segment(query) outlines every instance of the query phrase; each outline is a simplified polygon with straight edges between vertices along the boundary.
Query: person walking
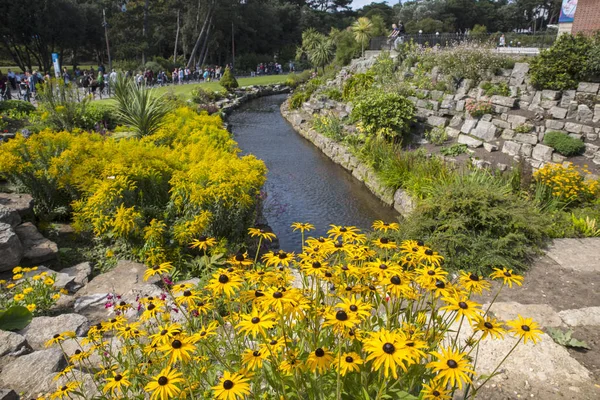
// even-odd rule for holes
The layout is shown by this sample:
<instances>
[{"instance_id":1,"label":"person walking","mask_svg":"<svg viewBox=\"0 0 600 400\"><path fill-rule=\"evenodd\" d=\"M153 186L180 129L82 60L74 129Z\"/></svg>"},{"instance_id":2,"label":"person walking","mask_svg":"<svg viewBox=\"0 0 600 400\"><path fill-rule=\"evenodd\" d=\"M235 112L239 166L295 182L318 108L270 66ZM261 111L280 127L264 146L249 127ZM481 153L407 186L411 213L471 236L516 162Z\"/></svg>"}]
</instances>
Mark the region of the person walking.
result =
<instances>
[{"instance_id":1,"label":"person walking","mask_svg":"<svg viewBox=\"0 0 600 400\"><path fill-rule=\"evenodd\" d=\"M506 47L506 39L504 34L502 34L499 40L499 47Z\"/></svg>"},{"instance_id":2,"label":"person walking","mask_svg":"<svg viewBox=\"0 0 600 400\"><path fill-rule=\"evenodd\" d=\"M71 78L66 67L63 67L63 70L62 77L65 84L66 85L68 85L70 82Z\"/></svg>"},{"instance_id":3,"label":"person walking","mask_svg":"<svg viewBox=\"0 0 600 400\"><path fill-rule=\"evenodd\" d=\"M12 89L13 90L17 90L17 85L16 74L10 69L8 69L8 73L7 74L8 80Z\"/></svg>"}]
</instances>

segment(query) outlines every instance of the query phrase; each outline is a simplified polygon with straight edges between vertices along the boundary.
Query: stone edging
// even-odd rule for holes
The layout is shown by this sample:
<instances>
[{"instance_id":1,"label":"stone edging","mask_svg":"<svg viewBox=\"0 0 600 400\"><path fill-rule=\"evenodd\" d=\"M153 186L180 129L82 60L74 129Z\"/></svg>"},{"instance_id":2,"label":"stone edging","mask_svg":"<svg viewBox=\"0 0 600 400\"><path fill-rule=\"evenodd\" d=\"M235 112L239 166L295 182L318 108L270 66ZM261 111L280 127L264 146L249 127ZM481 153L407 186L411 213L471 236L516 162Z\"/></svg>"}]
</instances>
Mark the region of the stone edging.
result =
<instances>
[{"instance_id":1,"label":"stone edging","mask_svg":"<svg viewBox=\"0 0 600 400\"><path fill-rule=\"evenodd\" d=\"M281 106L281 114L292 126L294 130L312 143L334 162L344 168L351 173L353 177L365 184L367 188L387 206L392 207L402 215L406 217L412 212L415 206L415 201L405 190L401 189L395 190L386 186L381 182L372 168L355 157L347 147L319 133L312 128L310 122L313 117L299 110L291 110L289 107L289 98Z\"/></svg>"},{"instance_id":2,"label":"stone edging","mask_svg":"<svg viewBox=\"0 0 600 400\"><path fill-rule=\"evenodd\" d=\"M267 86L249 86L235 92L237 96L233 99L228 99L217 102L216 104L220 109L226 117L242 105L251 100L266 96L282 94L287 94L291 92L290 87L281 85L271 85ZM238 97L237 97L240 91L246 92Z\"/></svg>"}]
</instances>

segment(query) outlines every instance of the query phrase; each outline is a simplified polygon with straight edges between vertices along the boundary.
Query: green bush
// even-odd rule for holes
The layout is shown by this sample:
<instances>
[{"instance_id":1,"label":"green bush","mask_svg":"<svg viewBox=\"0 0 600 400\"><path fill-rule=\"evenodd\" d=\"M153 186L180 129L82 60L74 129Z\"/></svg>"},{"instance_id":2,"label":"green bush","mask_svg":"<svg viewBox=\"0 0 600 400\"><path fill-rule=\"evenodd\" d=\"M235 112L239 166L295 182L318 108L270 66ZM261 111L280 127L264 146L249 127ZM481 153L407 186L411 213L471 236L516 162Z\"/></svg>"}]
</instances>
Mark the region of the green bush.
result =
<instances>
[{"instance_id":1,"label":"green bush","mask_svg":"<svg viewBox=\"0 0 600 400\"><path fill-rule=\"evenodd\" d=\"M222 94L214 91L206 90L200 86L198 86L192 90L192 101L197 104L207 104L212 103L219 100L223 98Z\"/></svg>"},{"instance_id":2,"label":"green bush","mask_svg":"<svg viewBox=\"0 0 600 400\"><path fill-rule=\"evenodd\" d=\"M111 130L115 128L117 124L114 105L92 102L88 105L83 113L80 117L80 128L88 130L96 129L99 126Z\"/></svg>"},{"instance_id":3,"label":"green bush","mask_svg":"<svg viewBox=\"0 0 600 400\"><path fill-rule=\"evenodd\" d=\"M454 157L466 153L468 149L468 146L464 144L460 144L456 143L448 147L442 147L440 151L441 154L445 156Z\"/></svg>"},{"instance_id":4,"label":"green bush","mask_svg":"<svg viewBox=\"0 0 600 400\"><path fill-rule=\"evenodd\" d=\"M227 91L231 91L239 87L239 85L235 77L229 68L227 67L224 72L219 82L221 86L225 88Z\"/></svg>"},{"instance_id":5,"label":"green bush","mask_svg":"<svg viewBox=\"0 0 600 400\"><path fill-rule=\"evenodd\" d=\"M322 85L323 81L318 78L313 78L307 82L304 86L296 90L292 95L290 99L290 109L297 109L301 107L303 103L308 101L314 92Z\"/></svg>"},{"instance_id":6,"label":"green bush","mask_svg":"<svg viewBox=\"0 0 600 400\"><path fill-rule=\"evenodd\" d=\"M463 79L471 79L477 83L495 74L497 70L507 67L510 59L508 56L499 54L494 52L489 48L473 44L465 43L448 50L440 52L439 55L434 56L442 72L452 77L457 82Z\"/></svg>"},{"instance_id":7,"label":"green bush","mask_svg":"<svg viewBox=\"0 0 600 400\"><path fill-rule=\"evenodd\" d=\"M584 142L578 139L570 137L570 136L562 132L550 131L545 134L543 143L555 149L556 151L564 156L573 156L582 154L585 150L585 146Z\"/></svg>"},{"instance_id":8,"label":"green bush","mask_svg":"<svg viewBox=\"0 0 600 400\"><path fill-rule=\"evenodd\" d=\"M0 101L0 113L3 113L12 110L19 112L28 113L35 111L35 107L30 103L25 101L17 100L8 100L4 101Z\"/></svg>"},{"instance_id":9,"label":"green bush","mask_svg":"<svg viewBox=\"0 0 600 400\"><path fill-rule=\"evenodd\" d=\"M336 101L342 101L343 97L341 91L338 89L334 87L330 88L326 89L328 90L323 91L323 94L330 99Z\"/></svg>"},{"instance_id":10,"label":"green bush","mask_svg":"<svg viewBox=\"0 0 600 400\"><path fill-rule=\"evenodd\" d=\"M530 65L530 74L532 83L537 87L541 89L564 90L575 89L578 85L578 83L587 79L590 73L589 66L589 57L595 47L591 39L583 34L579 34L574 36L569 34L562 34L551 48L542 51L540 55L533 59Z\"/></svg>"},{"instance_id":11,"label":"green bush","mask_svg":"<svg viewBox=\"0 0 600 400\"><path fill-rule=\"evenodd\" d=\"M82 96L77 85L70 83L66 85L62 79L53 79L42 86L38 84L37 99L42 116L42 123L54 130L64 130L71 131L76 128L87 128L82 120L87 111L90 101L90 96Z\"/></svg>"},{"instance_id":12,"label":"green bush","mask_svg":"<svg viewBox=\"0 0 600 400\"><path fill-rule=\"evenodd\" d=\"M486 96L492 96L496 95L505 96L510 96L511 92L509 87L505 82L497 83L485 82L481 84L481 88L483 89Z\"/></svg>"},{"instance_id":13,"label":"green bush","mask_svg":"<svg viewBox=\"0 0 600 400\"><path fill-rule=\"evenodd\" d=\"M365 73L361 73L353 75L345 81L343 88L342 96L345 101L351 101L355 98L360 94L371 89L375 81L375 78L372 72Z\"/></svg>"},{"instance_id":14,"label":"green bush","mask_svg":"<svg viewBox=\"0 0 600 400\"><path fill-rule=\"evenodd\" d=\"M310 80L312 74L310 70L306 70L302 72L297 74L290 74L284 83L284 85L294 89Z\"/></svg>"},{"instance_id":15,"label":"green bush","mask_svg":"<svg viewBox=\"0 0 600 400\"><path fill-rule=\"evenodd\" d=\"M433 127L432 129L426 132L425 133L425 138L432 143L436 145L440 145L444 143L448 138L445 128L441 127Z\"/></svg>"},{"instance_id":16,"label":"green bush","mask_svg":"<svg viewBox=\"0 0 600 400\"><path fill-rule=\"evenodd\" d=\"M408 132L410 125L415 119L415 114L416 110L414 104L406 98L396 93L386 93L379 91L368 91L361 96L354 106L351 115L353 121L358 122L360 130L369 135L375 135L390 138L397 138Z\"/></svg>"},{"instance_id":17,"label":"green bush","mask_svg":"<svg viewBox=\"0 0 600 400\"><path fill-rule=\"evenodd\" d=\"M453 179L445 184L435 186L429 197L421 201L413 213L401 227L398 239L412 237L420 238L429 245L436 247L445 258L447 268L453 270L461 269L489 273L493 267L504 267L521 271L525 269L527 261L531 259L543 244L547 235L548 218L543 215L527 200L518 194L514 194L509 186L487 172L474 172L467 175L455 175Z\"/></svg>"}]
</instances>

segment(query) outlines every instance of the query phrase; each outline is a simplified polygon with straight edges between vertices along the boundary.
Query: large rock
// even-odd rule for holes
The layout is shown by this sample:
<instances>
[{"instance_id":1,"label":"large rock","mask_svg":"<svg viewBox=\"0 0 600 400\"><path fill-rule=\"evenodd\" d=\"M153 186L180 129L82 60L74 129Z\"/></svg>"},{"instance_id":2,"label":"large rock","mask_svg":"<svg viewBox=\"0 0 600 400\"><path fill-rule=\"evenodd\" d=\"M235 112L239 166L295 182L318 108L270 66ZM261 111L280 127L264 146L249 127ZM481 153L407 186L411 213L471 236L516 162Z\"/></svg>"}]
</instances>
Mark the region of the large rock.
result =
<instances>
[{"instance_id":1,"label":"large rock","mask_svg":"<svg viewBox=\"0 0 600 400\"><path fill-rule=\"evenodd\" d=\"M402 189L397 189L394 195L394 207L402 216L407 217L414 210L415 204L414 200L407 192Z\"/></svg>"},{"instance_id":2,"label":"large rock","mask_svg":"<svg viewBox=\"0 0 600 400\"><path fill-rule=\"evenodd\" d=\"M545 122L545 126L550 130L562 130L564 127L565 126L565 122L563 121L548 119Z\"/></svg>"},{"instance_id":3,"label":"large rock","mask_svg":"<svg viewBox=\"0 0 600 400\"><path fill-rule=\"evenodd\" d=\"M474 119L468 119L466 120L465 120L460 130L462 133L469 134L476 126L478 122L478 120Z\"/></svg>"},{"instance_id":4,"label":"large rock","mask_svg":"<svg viewBox=\"0 0 600 400\"><path fill-rule=\"evenodd\" d=\"M23 250L21 242L18 237L9 224L4 223L0 223L0 254L2 255L0 258L0 272L8 271L19 265L23 255Z\"/></svg>"},{"instance_id":5,"label":"large rock","mask_svg":"<svg viewBox=\"0 0 600 400\"><path fill-rule=\"evenodd\" d=\"M0 331L0 357L10 354L20 352L24 348L28 347L25 337L17 333L1 330Z\"/></svg>"},{"instance_id":6,"label":"large rock","mask_svg":"<svg viewBox=\"0 0 600 400\"><path fill-rule=\"evenodd\" d=\"M56 390L56 384L53 380L54 376L66 366L66 361L60 348L51 348L26 355L17 358L4 367L0 376L0 386L4 387L8 387L24 394L25 398L37 398L38 394Z\"/></svg>"},{"instance_id":7,"label":"large rock","mask_svg":"<svg viewBox=\"0 0 600 400\"><path fill-rule=\"evenodd\" d=\"M593 326L600 327L600 307L587 307L580 309L564 310L558 313L558 314L567 325L572 326Z\"/></svg>"},{"instance_id":8,"label":"large rock","mask_svg":"<svg viewBox=\"0 0 600 400\"><path fill-rule=\"evenodd\" d=\"M562 119L566 118L568 110L568 109L563 108L555 106L550 108L548 112L553 118Z\"/></svg>"},{"instance_id":9,"label":"large rock","mask_svg":"<svg viewBox=\"0 0 600 400\"><path fill-rule=\"evenodd\" d=\"M491 103L510 108L514 108L516 100L517 99L509 97L503 96L495 95L491 97Z\"/></svg>"},{"instance_id":10,"label":"large rock","mask_svg":"<svg viewBox=\"0 0 600 400\"><path fill-rule=\"evenodd\" d=\"M460 144L465 144L469 147L476 148L480 147L483 145L483 141L471 137L467 135L461 134L459 134L457 142Z\"/></svg>"},{"instance_id":11,"label":"large rock","mask_svg":"<svg viewBox=\"0 0 600 400\"><path fill-rule=\"evenodd\" d=\"M21 241L24 251L21 264L29 266L37 265L42 263L56 260L58 255L58 248L56 244L43 236L32 223L28 222L16 227L15 231Z\"/></svg>"},{"instance_id":12,"label":"large rock","mask_svg":"<svg viewBox=\"0 0 600 400\"><path fill-rule=\"evenodd\" d=\"M600 86L600 84L598 83L580 82L577 89L578 92L582 92L586 93L597 94L599 90Z\"/></svg>"},{"instance_id":13,"label":"large rock","mask_svg":"<svg viewBox=\"0 0 600 400\"><path fill-rule=\"evenodd\" d=\"M514 129L523 124L527 123L527 118L523 116L519 115L512 114L507 116L507 122L511 124L512 129Z\"/></svg>"},{"instance_id":14,"label":"large rock","mask_svg":"<svg viewBox=\"0 0 600 400\"><path fill-rule=\"evenodd\" d=\"M529 70L529 64L525 63L516 63L514 67L511 75L509 85L514 86L522 85Z\"/></svg>"},{"instance_id":15,"label":"large rock","mask_svg":"<svg viewBox=\"0 0 600 400\"><path fill-rule=\"evenodd\" d=\"M41 273L45 273L49 276L54 276L55 283L54 286L59 289L67 288L73 284L74 278L69 275L62 272L62 271L58 272L43 266L37 266L34 270L24 273L24 277L32 277Z\"/></svg>"},{"instance_id":16,"label":"large rock","mask_svg":"<svg viewBox=\"0 0 600 400\"><path fill-rule=\"evenodd\" d=\"M45 344L48 340L52 339L54 335L67 331L71 331L75 332L77 336L82 336L86 334L89 327L89 323L87 318L78 314L64 314L53 317L35 317L28 326L18 333L24 336L31 347L35 350L40 350L45 348Z\"/></svg>"},{"instance_id":17,"label":"large rock","mask_svg":"<svg viewBox=\"0 0 600 400\"><path fill-rule=\"evenodd\" d=\"M594 112L588 106L584 104L580 104L577 108L577 120L583 123L590 123L593 121L594 117Z\"/></svg>"},{"instance_id":18,"label":"large rock","mask_svg":"<svg viewBox=\"0 0 600 400\"><path fill-rule=\"evenodd\" d=\"M516 319L520 315L533 318L542 328L550 327L557 327L562 326L563 322L559 314L548 304L522 304L515 302L497 302L492 305L491 311L499 320L504 321ZM483 308L487 309L490 305L484 305Z\"/></svg>"},{"instance_id":19,"label":"large rock","mask_svg":"<svg viewBox=\"0 0 600 400\"><path fill-rule=\"evenodd\" d=\"M27 194L0 193L0 204L5 206L18 212L21 217L27 217L33 215L33 199L31 195Z\"/></svg>"},{"instance_id":20,"label":"large rock","mask_svg":"<svg viewBox=\"0 0 600 400\"><path fill-rule=\"evenodd\" d=\"M534 134L531 134L517 133L515 137L515 141L523 143L525 143L533 145L537 144L538 140L538 136Z\"/></svg>"},{"instance_id":21,"label":"large rock","mask_svg":"<svg viewBox=\"0 0 600 400\"><path fill-rule=\"evenodd\" d=\"M431 116L427 117L427 124L434 127L445 127L448 122L447 118L436 116Z\"/></svg>"},{"instance_id":22,"label":"large rock","mask_svg":"<svg viewBox=\"0 0 600 400\"><path fill-rule=\"evenodd\" d=\"M65 285L65 287L69 292L74 293L87 284L90 277L92 273L92 265L88 262L84 262L69 268L62 269L59 273L65 274L71 278L70 282Z\"/></svg>"},{"instance_id":23,"label":"large rock","mask_svg":"<svg viewBox=\"0 0 600 400\"><path fill-rule=\"evenodd\" d=\"M14 390L4 389L0 389L0 400L19 400L19 396L18 395Z\"/></svg>"},{"instance_id":24,"label":"large rock","mask_svg":"<svg viewBox=\"0 0 600 400\"><path fill-rule=\"evenodd\" d=\"M495 139L497 129L495 125L491 122L487 122L482 120L478 123L476 127L470 134L485 141L491 141Z\"/></svg>"},{"instance_id":25,"label":"large rock","mask_svg":"<svg viewBox=\"0 0 600 400\"><path fill-rule=\"evenodd\" d=\"M0 204L0 223L4 223L9 225L14 228L21 223L21 217L17 211L4 205Z\"/></svg>"},{"instance_id":26,"label":"large rock","mask_svg":"<svg viewBox=\"0 0 600 400\"><path fill-rule=\"evenodd\" d=\"M510 141L506 141L503 146L502 151L502 152L507 154L511 156L516 156L520 154L521 146L521 144L516 142Z\"/></svg>"},{"instance_id":27,"label":"large rock","mask_svg":"<svg viewBox=\"0 0 600 400\"><path fill-rule=\"evenodd\" d=\"M552 156L554 149L551 147L541 144L537 144L533 149L532 154L532 158L536 160L543 161L550 161L552 160Z\"/></svg>"}]
</instances>

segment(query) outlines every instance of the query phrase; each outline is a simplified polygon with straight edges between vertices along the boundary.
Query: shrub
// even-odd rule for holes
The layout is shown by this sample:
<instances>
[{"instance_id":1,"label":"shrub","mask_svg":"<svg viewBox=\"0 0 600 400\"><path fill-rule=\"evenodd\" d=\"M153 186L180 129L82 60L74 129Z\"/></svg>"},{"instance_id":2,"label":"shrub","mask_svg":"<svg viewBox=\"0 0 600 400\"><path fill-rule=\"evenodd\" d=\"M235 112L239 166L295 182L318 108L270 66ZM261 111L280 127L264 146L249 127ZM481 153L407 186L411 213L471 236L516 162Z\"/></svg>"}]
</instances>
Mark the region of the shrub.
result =
<instances>
[{"instance_id":1,"label":"shrub","mask_svg":"<svg viewBox=\"0 0 600 400\"><path fill-rule=\"evenodd\" d=\"M351 114L351 118L359 123L359 130L369 135L373 135L382 136L390 138L397 138L408 132L410 125L415 119L415 106L411 101L396 93L386 93L378 91L370 91L363 94L354 106Z\"/></svg>"},{"instance_id":2,"label":"shrub","mask_svg":"<svg viewBox=\"0 0 600 400\"><path fill-rule=\"evenodd\" d=\"M288 77L284 83L287 86L293 89L294 89L302 84L306 83L307 81L311 79L312 74L310 70L305 70L304 72L298 73L288 75Z\"/></svg>"},{"instance_id":3,"label":"shrub","mask_svg":"<svg viewBox=\"0 0 600 400\"><path fill-rule=\"evenodd\" d=\"M505 82L497 83L486 82L481 84L481 88L483 89L486 96L492 96L496 95L505 96L510 96L511 92L509 87Z\"/></svg>"},{"instance_id":4,"label":"shrub","mask_svg":"<svg viewBox=\"0 0 600 400\"><path fill-rule=\"evenodd\" d=\"M399 237L418 237L427 243L438 246L440 253L446 257L446 269L455 270L463 268L476 271L488 271L500 265L510 269L524 270L527 262L543 244L546 237L546 226L550 223L531 203L517 194L512 193L512 189L487 172L475 172L467 175L459 174L445 184L433 186L430 196L421 201L403 226Z\"/></svg>"},{"instance_id":5,"label":"shrub","mask_svg":"<svg viewBox=\"0 0 600 400\"><path fill-rule=\"evenodd\" d=\"M192 90L192 101L197 104L208 104L222 99L223 95L219 92L214 91L206 90L200 86L198 86Z\"/></svg>"},{"instance_id":6,"label":"shrub","mask_svg":"<svg viewBox=\"0 0 600 400\"><path fill-rule=\"evenodd\" d=\"M445 128L441 127L435 127L425 133L425 138L432 143L436 145L442 145L448 138Z\"/></svg>"},{"instance_id":7,"label":"shrub","mask_svg":"<svg viewBox=\"0 0 600 400\"><path fill-rule=\"evenodd\" d=\"M468 146L464 144L460 144L456 143L448 147L442 147L440 151L441 154L445 156L454 157L458 156L458 155L466 153L468 149Z\"/></svg>"},{"instance_id":8,"label":"shrub","mask_svg":"<svg viewBox=\"0 0 600 400\"><path fill-rule=\"evenodd\" d=\"M563 204L584 203L597 199L600 193L599 184L598 180L586 179L585 175L589 175L589 171L575 167L571 164L566 167L556 164L546 164L545 166L534 173L534 179L546 189L546 195L557 199Z\"/></svg>"},{"instance_id":9,"label":"shrub","mask_svg":"<svg viewBox=\"0 0 600 400\"><path fill-rule=\"evenodd\" d=\"M528 124L520 124L513 130L517 133L527 133L531 132L534 128L532 125Z\"/></svg>"},{"instance_id":10,"label":"shrub","mask_svg":"<svg viewBox=\"0 0 600 400\"><path fill-rule=\"evenodd\" d=\"M493 52L491 48L470 43L465 43L440 52L435 58L443 73L452 76L457 82L463 79L470 79L477 83L489 77L494 75L496 71L507 66L509 57Z\"/></svg>"},{"instance_id":11,"label":"shrub","mask_svg":"<svg viewBox=\"0 0 600 400\"><path fill-rule=\"evenodd\" d=\"M553 46L546 50L543 50L530 64L530 74L532 83L538 88L542 89L563 90L575 89L580 81L585 80L588 75L588 59L589 55L592 50L592 43L591 39L584 35L580 34L574 36L569 34L561 34Z\"/></svg>"},{"instance_id":12,"label":"shrub","mask_svg":"<svg viewBox=\"0 0 600 400\"><path fill-rule=\"evenodd\" d=\"M3 101L0 101L0 113L4 113L13 110L17 112L27 113L27 114L31 113L35 111L35 107L30 103L26 101L16 100L7 100Z\"/></svg>"},{"instance_id":13,"label":"shrub","mask_svg":"<svg viewBox=\"0 0 600 400\"><path fill-rule=\"evenodd\" d=\"M80 119L81 123L79 127L83 129L90 130L106 129L111 130L115 129L117 124L116 121L115 108L110 104L91 102L86 108Z\"/></svg>"},{"instance_id":14,"label":"shrub","mask_svg":"<svg viewBox=\"0 0 600 400\"><path fill-rule=\"evenodd\" d=\"M0 317L3 311L14 306L19 306L26 307L29 311L35 315L47 313L60 297L62 293L55 286L56 275L50 275L46 272L39 272L37 267L28 268L16 267L12 270L13 274L11 281L0 280Z\"/></svg>"},{"instance_id":15,"label":"shrub","mask_svg":"<svg viewBox=\"0 0 600 400\"><path fill-rule=\"evenodd\" d=\"M551 131L544 134L544 144L545 144L555 149L556 151L565 156L573 156L582 154L585 150L585 146L584 142L578 139L572 137L567 134L561 132Z\"/></svg>"},{"instance_id":16,"label":"shrub","mask_svg":"<svg viewBox=\"0 0 600 400\"><path fill-rule=\"evenodd\" d=\"M90 97L81 94L77 85L70 83L66 85L62 79L52 79L51 81L39 86L37 93L37 99L40 105L40 111L42 111L42 121L51 128L57 130L66 130L71 131L76 128L85 128L85 123L81 120L85 114L90 101Z\"/></svg>"},{"instance_id":17,"label":"shrub","mask_svg":"<svg viewBox=\"0 0 600 400\"><path fill-rule=\"evenodd\" d=\"M227 67L224 72L219 83L222 87L224 87L227 91L231 91L239 87L237 80L230 69Z\"/></svg>"},{"instance_id":18,"label":"shrub","mask_svg":"<svg viewBox=\"0 0 600 400\"><path fill-rule=\"evenodd\" d=\"M342 96L345 101L351 101L357 97L361 94L371 89L375 81L375 78L373 74L369 72L365 73L361 73L355 74L348 78L344 84L343 89Z\"/></svg>"},{"instance_id":19,"label":"shrub","mask_svg":"<svg viewBox=\"0 0 600 400\"><path fill-rule=\"evenodd\" d=\"M290 105L291 109L297 109L301 107L303 103L308 101L314 92L322 85L323 81L318 78L313 78L307 82L304 86L296 90L292 95L290 99Z\"/></svg>"},{"instance_id":20,"label":"shrub","mask_svg":"<svg viewBox=\"0 0 600 400\"><path fill-rule=\"evenodd\" d=\"M118 140L99 135L44 131L27 139L19 136L0 147L0 169L13 182L27 189L34 197L38 215L56 213L59 208L66 217L71 216L76 230L94 233L95 237L111 243L125 243L137 257L152 265L169 260L178 261L187 251L188 244L194 239L206 234L234 241L244 237L246 227L254 221L255 200L265 179L265 168L263 163L252 156L237 157L239 150L218 116L199 115L189 108L181 108L167 116L162 127L142 139Z\"/></svg>"},{"instance_id":21,"label":"shrub","mask_svg":"<svg viewBox=\"0 0 600 400\"><path fill-rule=\"evenodd\" d=\"M171 108L171 104L163 99L164 95L157 95L154 89L150 89L143 85L137 85L131 78L125 78L122 74L118 76L114 89L114 97L117 103L115 113L116 117L119 122L130 126L137 136L140 137L151 135L159 129L163 123L165 117L169 112Z\"/></svg>"},{"instance_id":22,"label":"shrub","mask_svg":"<svg viewBox=\"0 0 600 400\"><path fill-rule=\"evenodd\" d=\"M340 90L334 87L330 88L329 88L324 91L323 92L324 95L330 99L336 101L342 101L342 94Z\"/></svg>"},{"instance_id":23,"label":"shrub","mask_svg":"<svg viewBox=\"0 0 600 400\"><path fill-rule=\"evenodd\" d=\"M480 117L486 114L490 114L493 110L491 102L482 101L478 101L471 99L467 99L465 106L465 108L470 115L474 118Z\"/></svg>"},{"instance_id":24,"label":"shrub","mask_svg":"<svg viewBox=\"0 0 600 400\"><path fill-rule=\"evenodd\" d=\"M320 133L336 141L340 142L345 138L344 131L344 127L340 119L332 115L331 116L319 115L314 118L313 123L313 127Z\"/></svg>"},{"instance_id":25,"label":"shrub","mask_svg":"<svg viewBox=\"0 0 600 400\"><path fill-rule=\"evenodd\" d=\"M80 399L93 390L102 391L108 399L215 399L219 400L266 399L356 399L387 399L448 398L455 389L470 393L461 397L472 400L490 377L472 387L477 375L477 354L488 343L508 338L511 348L499 364L491 366L496 370L520 343L538 342L542 333L537 324L519 315L515 320L505 322L488 315L489 308L477 302L475 296L482 293L495 299L500 289L488 294L492 284L482 276L463 271L456 278L449 275L442 256L416 239L397 243L389 240L389 232L398 228L398 224L375 221L380 230L374 240L365 241L367 236L354 227L332 226L326 238L308 240L297 260L293 253L269 251L259 263L242 253L228 257L229 266L217 268L203 275L200 284L183 282L165 285L162 294L106 303L112 319L93 325L85 338L75 338L68 332L58 334L46 344L62 350L66 339L85 350L82 355L65 354L74 367L57 375L71 379L50 396ZM524 277L499 267L489 278L499 281L497 287L522 283ZM167 264L148 269L144 276L171 283L173 269ZM461 340L456 325L457 320L473 331L468 340ZM250 235L270 238L267 233L253 228ZM82 383L87 376L93 383L87 393ZM303 235L312 225L296 223ZM343 243L344 251L334 251L336 243ZM347 293L364 289L365 295ZM86 374L91 368L98 373Z\"/></svg>"}]
</instances>

